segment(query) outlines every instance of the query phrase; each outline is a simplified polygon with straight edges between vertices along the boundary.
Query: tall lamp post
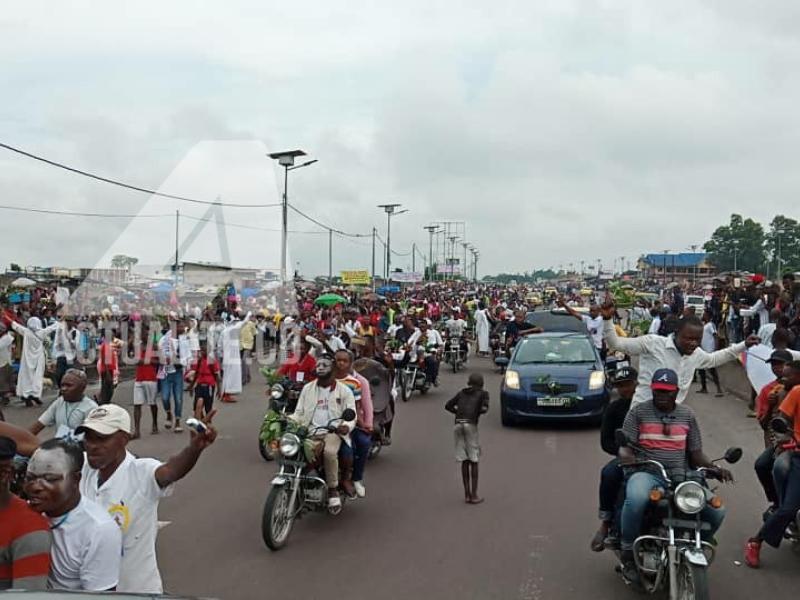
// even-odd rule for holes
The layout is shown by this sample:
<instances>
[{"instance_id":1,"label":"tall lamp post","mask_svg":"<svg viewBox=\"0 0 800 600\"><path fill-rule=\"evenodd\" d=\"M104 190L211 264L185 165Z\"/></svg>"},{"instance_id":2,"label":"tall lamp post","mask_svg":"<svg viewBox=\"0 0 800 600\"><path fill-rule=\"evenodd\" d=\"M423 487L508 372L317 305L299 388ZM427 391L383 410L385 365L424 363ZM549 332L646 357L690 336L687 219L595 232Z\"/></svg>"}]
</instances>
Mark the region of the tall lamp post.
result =
<instances>
[{"instance_id":1,"label":"tall lamp post","mask_svg":"<svg viewBox=\"0 0 800 600\"><path fill-rule=\"evenodd\" d=\"M391 272L391 220L392 216L408 212L407 208L398 212L397 208L402 204L384 204L382 205L378 205L379 208L383 208L387 215L387 230L386 253L386 267L384 277L385 284L388 284L388 280Z\"/></svg>"},{"instance_id":2,"label":"tall lamp post","mask_svg":"<svg viewBox=\"0 0 800 600\"><path fill-rule=\"evenodd\" d=\"M450 271L451 279L455 280L454 266L455 256L455 248L456 242L460 239L456 236L450 236L449 239L451 243L450 258L449 263L450 261Z\"/></svg>"},{"instance_id":3,"label":"tall lamp post","mask_svg":"<svg viewBox=\"0 0 800 600\"><path fill-rule=\"evenodd\" d=\"M271 153L268 156L272 159L278 161L279 165L284 167L284 187L282 205L281 254L280 276L282 285L287 284L287 267L286 263L287 259L288 231L288 171L308 166L317 162L317 158L298 165L294 164L296 158L307 155L303 150L297 150L286 151Z\"/></svg>"},{"instance_id":4,"label":"tall lamp post","mask_svg":"<svg viewBox=\"0 0 800 600\"><path fill-rule=\"evenodd\" d=\"M734 252L734 272L738 271L738 251L740 243L740 241L738 240L733 240Z\"/></svg>"},{"instance_id":5,"label":"tall lamp post","mask_svg":"<svg viewBox=\"0 0 800 600\"><path fill-rule=\"evenodd\" d=\"M429 225L422 228L429 232L429 262L428 277L429 281L434 281L433 270L433 239L434 233L438 233L439 227L438 225Z\"/></svg>"}]
</instances>

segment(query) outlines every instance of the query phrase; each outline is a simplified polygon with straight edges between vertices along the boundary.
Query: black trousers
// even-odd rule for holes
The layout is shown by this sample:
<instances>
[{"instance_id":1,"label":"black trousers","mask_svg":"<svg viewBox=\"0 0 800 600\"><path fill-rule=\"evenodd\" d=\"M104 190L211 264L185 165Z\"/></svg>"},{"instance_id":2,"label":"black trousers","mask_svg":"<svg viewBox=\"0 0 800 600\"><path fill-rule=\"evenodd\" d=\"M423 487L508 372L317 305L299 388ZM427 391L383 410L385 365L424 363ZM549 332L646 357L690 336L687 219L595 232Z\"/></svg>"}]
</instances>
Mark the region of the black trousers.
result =
<instances>
[{"instance_id":1,"label":"black trousers","mask_svg":"<svg viewBox=\"0 0 800 600\"><path fill-rule=\"evenodd\" d=\"M709 369L699 369L698 371L700 376L701 386L702 389L706 389L707 383L707 371L718 390L721 391L720 380L716 368L711 368Z\"/></svg>"}]
</instances>

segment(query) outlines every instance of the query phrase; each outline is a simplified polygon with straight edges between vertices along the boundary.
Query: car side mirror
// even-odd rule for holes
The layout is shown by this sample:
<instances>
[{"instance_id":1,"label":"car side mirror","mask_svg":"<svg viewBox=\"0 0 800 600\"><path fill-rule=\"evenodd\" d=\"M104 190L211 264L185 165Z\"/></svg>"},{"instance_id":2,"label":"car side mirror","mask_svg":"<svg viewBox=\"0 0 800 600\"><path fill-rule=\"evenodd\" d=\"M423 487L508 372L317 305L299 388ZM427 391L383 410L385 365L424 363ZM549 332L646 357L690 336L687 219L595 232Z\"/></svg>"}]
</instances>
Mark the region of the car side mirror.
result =
<instances>
[{"instance_id":1,"label":"car side mirror","mask_svg":"<svg viewBox=\"0 0 800 600\"><path fill-rule=\"evenodd\" d=\"M494 361L497 366L505 367L509 365L509 360L507 357L499 356L501 357L496 357Z\"/></svg>"},{"instance_id":2,"label":"car side mirror","mask_svg":"<svg viewBox=\"0 0 800 600\"><path fill-rule=\"evenodd\" d=\"M727 463L731 464L735 464L742 458L743 454L742 448L736 447L731 447L725 452L724 459Z\"/></svg>"},{"instance_id":3,"label":"car side mirror","mask_svg":"<svg viewBox=\"0 0 800 600\"><path fill-rule=\"evenodd\" d=\"M616 429L615 432L615 441L619 447L627 447L629 444L629 440L627 436L622 429Z\"/></svg>"},{"instance_id":4,"label":"car side mirror","mask_svg":"<svg viewBox=\"0 0 800 600\"><path fill-rule=\"evenodd\" d=\"M342 414L341 419L344 421L351 421L355 419L356 418L356 414L354 410L350 408L344 410Z\"/></svg>"}]
</instances>

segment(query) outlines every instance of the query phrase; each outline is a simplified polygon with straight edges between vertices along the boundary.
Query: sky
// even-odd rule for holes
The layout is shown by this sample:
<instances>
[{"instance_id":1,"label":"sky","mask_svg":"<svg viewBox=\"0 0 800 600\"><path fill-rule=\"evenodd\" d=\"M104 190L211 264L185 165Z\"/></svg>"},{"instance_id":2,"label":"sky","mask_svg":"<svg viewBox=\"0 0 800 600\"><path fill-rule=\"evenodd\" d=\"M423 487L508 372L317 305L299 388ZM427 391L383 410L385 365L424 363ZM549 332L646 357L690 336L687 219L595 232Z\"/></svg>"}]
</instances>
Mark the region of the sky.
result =
<instances>
[{"instance_id":1,"label":"sky","mask_svg":"<svg viewBox=\"0 0 800 600\"><path fill-rule=\"evenodd\" d=\"M464 221L467 241L480 249L479 275L602 262L701 245L734 212L768 223L776 213L795 217L800 170L794 165L800 140L800 78L800 5L792 0L755 3L739 0L652 2L603 0L347 2L86 2L5 1L0 16L1 87L0 141L82 169L149 188L214 201L279 203L283 179L276 165L261 153L300 148L320 162L289 174L289 202L330 228L370 236L373 226L385 238L387 218L377 204L397 203L409 211L392 219L393 267L411 270L411 244L418 244L417 271L430 242L424 226L436 221ZM174 249L169 218L98 218L36 215L0 209L0 245L6 264L98 267L143 222L154 222L155 242ZM206 210L108 186L0 150L0 205L128 215L172 214L176 208L200 217ZM266 266L273 264L280 209L225 209L228 226L228 240L251 236L231 260ZM289 216L291 262L307 275L328 274L328 234L293 211ZM229 162L208 166L201 183L175 174L197 172L186 164L211 144L218 149L235 140L249 149L246 193L221 182L231 179ZM371 268L372 239L334 236L332 271ZM263 228L264 245L252 233Z\"/></svg>"}]
</instances>

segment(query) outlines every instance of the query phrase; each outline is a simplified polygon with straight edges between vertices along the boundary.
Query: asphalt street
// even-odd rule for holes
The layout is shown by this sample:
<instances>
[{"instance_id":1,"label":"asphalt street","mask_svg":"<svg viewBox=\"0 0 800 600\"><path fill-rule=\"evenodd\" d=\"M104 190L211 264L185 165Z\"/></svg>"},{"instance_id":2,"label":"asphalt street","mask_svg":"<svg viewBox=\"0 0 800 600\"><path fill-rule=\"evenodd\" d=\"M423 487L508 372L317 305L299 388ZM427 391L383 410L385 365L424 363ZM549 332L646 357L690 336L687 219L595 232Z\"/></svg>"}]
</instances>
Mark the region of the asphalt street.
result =
<instances>
[{"instance_id":1,"label":"asphalt street","mask_svg":"<svg viewBox=\"0 0 800 600\"><path fill-rule=\"evenodd\" d=\"M367 466L367 498L349 503L339 517L311 513L295 524L288 547L273 553L263 545L260 529L262 508L276 464L264 462L257 451L257 433L266 404L263 384L258 373L237 404L222 405L216 422L221 436L186 480L179 483L173 496L163 501L160 509L159 562L168 592L233 600L268 597L317 598L346 596L373 600L413 597L451 599L612 599L640 597L625 587L614 571L613 555L591 553L588 544L597 526L597 487L600 467L609 459L600 449L597 428L557 425L503 429L498 409L500 378L488 360L472 358L468 371L455 375L442 371L441 386L398 406L393 444ZM798 560L789 547L764 550L762 570L755 572L740 564L743 541L757 529L764 502L752 468L762 440L754 420L745 418L745 404L732 396L717 398L692 394L688 401L697 411L708 455L720 456L729 445L743 446L745 458L732 468L738 483L723 490L729 512L718 538L721 545L710 575L713 598L787 597L798 590ZM493 405L479 426L483 449L480 484L486 503L473 506L464 504L458 466L453 457L452 416L443 410L444 403L463 386L471 369L483 372ZM188 433L149 435L149 416L144 416L143 439L130 443L133 453L165 459L186 444ZM28 424L40 411L15 407L6 412L11 421ZM115 401L129 406L132 391L129 382L118 389Z\"/></svg>"}]
</instances>

